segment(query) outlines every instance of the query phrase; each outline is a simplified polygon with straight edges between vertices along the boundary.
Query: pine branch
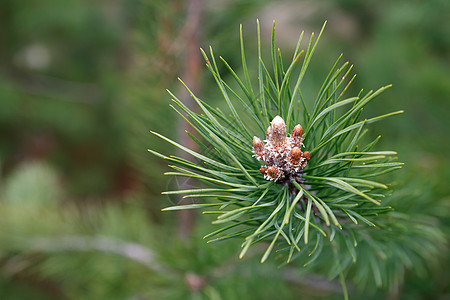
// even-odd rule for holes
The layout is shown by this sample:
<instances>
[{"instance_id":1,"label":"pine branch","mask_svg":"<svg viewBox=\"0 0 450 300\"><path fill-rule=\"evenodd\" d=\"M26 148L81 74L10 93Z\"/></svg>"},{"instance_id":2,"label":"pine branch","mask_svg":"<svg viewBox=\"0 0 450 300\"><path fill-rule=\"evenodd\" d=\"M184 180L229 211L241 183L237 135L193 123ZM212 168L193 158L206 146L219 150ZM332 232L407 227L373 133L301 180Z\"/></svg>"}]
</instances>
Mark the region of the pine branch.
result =
<instances>
[{"instance_id":1,"label":"pine branch","mask_svg":"<svg viewBox=\"0 0 450 300\"><path fill-rule=\"evenodd\" d=\"M366 135L371 124L404 112L397 111L367 118L362 118L362 110L384 92L391 85L347 98L346 94L356 75L351 75L352 66L338 58L326 76L312 105L308 107L303 97L302 84L324 28L315 39L313 33L305 49L301 50L303 38L302 32L290 63L284 66L280 50L275 47L275 30L272 31L271 53L273 69L269 70L262 59L260 31L258 22L258 84L254 86L248 69L241 28L240 36L243 79L224 58L220 58L236 84L228 83L220 73L212 47L208 53L202 51L208 69L212 74L230 113L214 108L196 96L185 86L201 110L197 114L171 93L177 112L186 114L186 119L202 138L193 140L203 152L196 152L157 133L154 134L196 158L201 162L191 162L176 156L168 156L149 150L153 154L169 161L177 172L169 172L165 175L193 177L209 186L169 191L165 194L180 194L187 198L212 200L201 203L169 207L163 210L206 209L203 213L217 216L213 223L222 227L204 237L212 242L238 238L242 243L241 258L253 244L261 242L268 244L260 262L266 261L274 252L287 263L298 260L307 268L319 266L322 259L333 253L334 260L326 266L331 277L339 276L342 282L351 265L362 258L360 251L379 251L380 245L372 240L384 235L394 215L389 199L392 189L386 174L402 168L403 163L397 162L396 151L374 150L381 137L367 142ZM382 286L388 279L383 277L378 260L374 258L365 264L371 267L377 286ZM394 239L401 239L402 234L398 232Z\"/></svg>"}]
</instances>

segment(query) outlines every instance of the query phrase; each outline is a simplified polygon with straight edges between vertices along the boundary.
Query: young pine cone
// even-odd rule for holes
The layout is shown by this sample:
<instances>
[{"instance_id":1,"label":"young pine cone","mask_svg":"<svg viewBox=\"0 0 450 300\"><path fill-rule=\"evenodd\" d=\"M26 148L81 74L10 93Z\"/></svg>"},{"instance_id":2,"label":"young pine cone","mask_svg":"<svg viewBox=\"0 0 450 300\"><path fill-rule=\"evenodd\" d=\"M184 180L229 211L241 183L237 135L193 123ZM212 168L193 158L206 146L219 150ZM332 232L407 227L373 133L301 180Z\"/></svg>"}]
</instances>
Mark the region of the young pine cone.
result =
<instances>
[{"instance_id":1,"label":"young pine cone","mask_svg":"<svg viewBox=\"0 0 450 300\"><path fill-rule=\"evenodd\" d=\"M280 116L276 116L272 121L266 132L266 140L263 141L259 138L255 136L253 139L253 152L258 160L263 161L266 165L261 167L260 172L264 175L264 179L277 181L296 173L306 166L306 164L310 157L310 152L306 151L302 152L301 149L303 146L303 129L301 125L296 125L293 129L290 137L287 137L286 126L285 122Z\"/></svg>"}]
</instances>

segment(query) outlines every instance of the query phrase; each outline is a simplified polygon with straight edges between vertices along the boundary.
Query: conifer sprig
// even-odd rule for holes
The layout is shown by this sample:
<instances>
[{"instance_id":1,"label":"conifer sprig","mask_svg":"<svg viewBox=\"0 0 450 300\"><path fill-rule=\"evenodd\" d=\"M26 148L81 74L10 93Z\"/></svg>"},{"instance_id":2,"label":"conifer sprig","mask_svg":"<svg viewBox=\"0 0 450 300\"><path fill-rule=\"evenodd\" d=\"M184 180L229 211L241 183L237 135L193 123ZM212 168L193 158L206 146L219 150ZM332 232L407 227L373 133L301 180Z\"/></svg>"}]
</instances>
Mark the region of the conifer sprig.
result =
<instances>
[{"instance_id":1,"label":"conifer sprig","mask_svg":"<svg viewBox=\"0 0 450 300\"><path fill-rule=\"evenodd\" d=\"M215 222L220 228L205 236L209 243L234 238L242 239L241 258L252 245L261 241L269 242L260 262L265 261L275 248L287 263L306 251L310 259L304 265L312 264L325 248L331 248L337 234L350 244L356 244L346 228L376 226L378 216L391 210L383 201L388 193L388 185L380 181L379 176L401 168L402 163L396 162L395 151L378 151L372 150L381 137L367 143L364 138L368 125L403 112L398 111L365 119L361 117L362 109L390 86L349 97L345 93L355 77L349 78L352 68L347 62L341 63L341 54L327 75L312 105L308 107L302 93L302 82L324 28L325 23L316 39L312 33L305 50L301 50L304 32L301 33L291 61L286 67L283 63L281 52L275 45L275 23L272 31L271 48L272 63L268 64L263 61L259 21L258 24L258 80L255 86L248 68L241 27L240 38L243 78L220 56L221 61L234 79L237 89L223 80L212 47L208 53L201 50L209 70L213 76L228 108L226 113L214 108L191 92L187 86L179 79L199 106L200 113L194 112L170 92L174 102L173 107L198 133L188 133L199 146L196 152L160 134L152 132L159 137L192 155L194 160L190 161L174 156L168 156L149 150L152 153L168 161L173 171L165 174L173 176L193 177L206 184L195 189L167 191L163 194L180 194L187 198L201 199L209 198L211 202L169 207L163 210L194 209L203 208L205 214L217 215ZM254 137L264 137L273 125L276 115L285 122L285 131L289 132L299 123L302 127L302 143L294 146L302 150L293 154L271 154L267 161L274 163L281 175L258 161ZM311 154L307 163L287 170L276 160L280 157L288 159L307 151ZM256 146L263 147L257 139Z\"/></svg>"}]
</instances>

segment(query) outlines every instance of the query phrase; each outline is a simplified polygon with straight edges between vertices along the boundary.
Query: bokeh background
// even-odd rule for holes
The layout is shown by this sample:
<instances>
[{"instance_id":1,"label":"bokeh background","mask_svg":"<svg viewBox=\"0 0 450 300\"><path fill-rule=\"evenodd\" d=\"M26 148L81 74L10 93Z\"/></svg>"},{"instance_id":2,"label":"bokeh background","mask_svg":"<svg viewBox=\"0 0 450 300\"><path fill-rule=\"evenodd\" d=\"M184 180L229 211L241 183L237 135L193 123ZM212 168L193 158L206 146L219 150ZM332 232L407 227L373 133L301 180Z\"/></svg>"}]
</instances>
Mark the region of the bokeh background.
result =
<instances>
[{"instance_id":1,"label":"bokeh background","mask_svg":"<svg viewBox=\"0 0 450 300\"><path fill-rule=\"evenodd\" d=\"M168 154L176 151L148 133L153 130L188 144L185 125L170 107L169 89L181 97L186 97L177 80L178 75L204 99L216 107L221 105L220 93L200 58L199 48L211 46L235 68L240 66L239 23L243 25L249 64L256 64L256 19L260 19L264 44L270 40L272 20L276 20L277 43L285 54L294 48L301 29L308 36L313 31L318 32L326 19L328 24L305 79L305 94L317 92L329 68L340 53L355 66L354 90L371 90L390 83L394 86L366 109L371 116L404 108L406 113L372 126L371 135L383 135L380 148L399 151L399 159L407 164L397 175L396 181L408 182L429 203L448 204L450 192L450 2L446 0L413 1L407 0L388 1L326 0L316 1L220 0L64 0L1 0L0 8L0 299L275 299L342 299L339 283L289 268L279 270L271 262L260 265L256 256L238 262L239 245L232 241L208 245L200 238L211 230L210 222L191 213L161 213L160 209L179 201L160 194L175 183L163 175L167 163L148 154L147 147ZM448 278L449 254L445 250L437 266L430 267L425 277L418 277L413 269L405 274L405 284L397 291L377 290L365 299L450 299ZM433 217L438 218L448 234L449 211L440 209ZM351 287L352 299L360 299L364 293ZM223 78L230 76L223 68Z\"/></svg>"}]
</instances>

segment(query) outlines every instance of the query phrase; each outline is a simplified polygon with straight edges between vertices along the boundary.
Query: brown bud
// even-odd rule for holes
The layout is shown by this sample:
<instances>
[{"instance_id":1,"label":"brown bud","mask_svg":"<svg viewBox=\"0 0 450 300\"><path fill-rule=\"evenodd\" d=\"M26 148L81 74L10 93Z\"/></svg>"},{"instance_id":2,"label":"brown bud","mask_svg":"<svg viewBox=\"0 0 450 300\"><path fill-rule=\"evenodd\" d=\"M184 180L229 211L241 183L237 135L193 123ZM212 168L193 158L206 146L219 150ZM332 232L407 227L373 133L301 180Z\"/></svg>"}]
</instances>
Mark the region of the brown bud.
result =
<instances>
[{"instance_id":1,"label":"brown bud","mask_svg":"<svg viewBox=\"0 0 450 300\"><path fill-rule=\"evenodd\" d=\"M291 150L290 155L293 164L298 164L300 162L302 155L302 153L299 147L295 147Z\"/></svg>"},{"instance_id":2,"label":"brown bud","mask_svg":"<svg viewBox=\"0 0 450 300\"><path fill-rule=\"evenodd\" d=\"M295 126L292 131L292 135L290 136L297 138L301 138L303 134L303 129L301 125L299 124Z\"/></svg>"},{"instance_id":3,"label":"brown bud","mask_svg":"<svg viewBox=\"0 0 450 300\"><path fill-rule=\"evenodd\" d=\"M261 174L266 174L266 173L268 169L266 166L262 166L259 170Z\"/></svg>"},{"instance_id":4,"label":"brown bud","mask_svg":"<svg viewBox=\"0 0 450 300\"><path fill-rule=\"evenodd\" d=\"M258 160L261 160L264 154L264 149L265 151L264 144L258 137L254 136L253 141L253 152L255 153Z\"/></svg>"},{"instance_id":5,"label":"brown bud","mask_svg":"<svg viewBox=\"0 0 450 300\"><path fill-rule=\"evenodd\" d=\"M302 154L303 157L307 160L309 160L311 156L309 151L304 151Z\"/></svg>"},{"instance_id":6,"label":"brown bud","mask_svg":"<svg viewBox=\"0 0 450 300\"><path fill-rule=\"evenodd\" d=\"M280 116L276 116L272 121L271 124L271 138L270 140L273 144L278 145L285 143L286 139L286 125L284 121Z\"/></svg>"},{"instance_id":7,"label":"brown bud","mask_svg":"<svg viewBox=\"0 0 450 300\"><path fill-rule=\"evenodd\" d=\"M264 149L264 145L261 139L255 136L253 138L253 145L255 152L259 152L263 150Z\"/></svg>"},{"instance_id":8,"label":"brown bud","mask_svg":"<svg viewBox=\"0 0 450 300\"><path fill-rule=\"evenodd\" d=\"M267 173L270 177L275 178L277 178L278 172L277 168L273 166L269 166L271 167L268 167Z\"/></svg>"}]
</instances>

